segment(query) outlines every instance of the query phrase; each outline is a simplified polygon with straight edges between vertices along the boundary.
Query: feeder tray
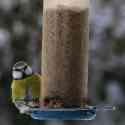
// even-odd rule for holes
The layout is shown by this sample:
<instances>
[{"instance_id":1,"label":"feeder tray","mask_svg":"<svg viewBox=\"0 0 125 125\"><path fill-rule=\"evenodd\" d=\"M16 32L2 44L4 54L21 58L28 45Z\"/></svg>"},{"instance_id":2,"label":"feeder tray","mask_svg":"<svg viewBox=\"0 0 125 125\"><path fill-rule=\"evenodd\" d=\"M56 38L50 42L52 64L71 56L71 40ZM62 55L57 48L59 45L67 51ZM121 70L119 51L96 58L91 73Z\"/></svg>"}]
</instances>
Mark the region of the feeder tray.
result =
<instances>
[{"instance_id":1,"label":"feeder tray","mask_svg":"<svg viewBox=\"0 0 125 125\"><path fill-rule=\"evenodd\" d=\"M30 110L28 112L33 119L40 120L91 120L95 119L97 112L98 111L114 110L116 108L111 106L110 106L101 108L93 106L93 108L91 105L90 107L84 108L72 108L68 109L64 108L65 109L50 109L34 108L30 108Z\"/></svg>"}]
</instances>

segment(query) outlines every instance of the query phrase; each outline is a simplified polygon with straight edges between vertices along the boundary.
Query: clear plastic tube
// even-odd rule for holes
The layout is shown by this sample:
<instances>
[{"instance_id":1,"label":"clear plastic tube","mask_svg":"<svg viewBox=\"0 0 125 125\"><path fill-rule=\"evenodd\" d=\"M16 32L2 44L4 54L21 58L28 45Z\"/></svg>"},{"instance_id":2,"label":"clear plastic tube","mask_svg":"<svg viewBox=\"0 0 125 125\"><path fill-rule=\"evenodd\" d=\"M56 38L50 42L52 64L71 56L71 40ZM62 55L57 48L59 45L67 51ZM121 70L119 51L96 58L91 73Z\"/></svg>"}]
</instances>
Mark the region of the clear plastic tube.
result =
<instances>
[{"instance_id":1,"label":"clear plastic tube","mask_svg":"<svg viewBox=\"0 0 125 125\"><path fill-rule=\"evenodd\" d=\"M45 107L53 108L70 107L80 107L82 103L86 103L87 95L88 87L87 89L88 75L88 55L89 29L88 25L89 5L89 0L44 0L43 9L44 7L43 14L43 30L42 53L42 74L43 76L41 88L41 94L42 106Z\"/></svg>"}]
</instances>

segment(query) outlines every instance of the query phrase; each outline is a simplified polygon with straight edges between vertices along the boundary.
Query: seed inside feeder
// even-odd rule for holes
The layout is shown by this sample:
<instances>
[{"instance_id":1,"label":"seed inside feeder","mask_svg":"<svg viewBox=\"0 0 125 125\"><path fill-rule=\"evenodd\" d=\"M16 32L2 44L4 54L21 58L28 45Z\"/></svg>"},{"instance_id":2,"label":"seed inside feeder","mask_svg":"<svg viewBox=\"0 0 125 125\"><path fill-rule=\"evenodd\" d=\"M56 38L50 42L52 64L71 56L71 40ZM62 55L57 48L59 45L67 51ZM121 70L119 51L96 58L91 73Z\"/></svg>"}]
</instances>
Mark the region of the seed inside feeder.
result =
<instances>
[{"instance_id":1,"label":"seed inside feeder","mask_svg":"<svg viewBox=\"0 0 125 125\"><path fill-rule=\"evenodd\" d=\"M42 82L41 90L42 104L45 104L47 99L47 103L46 106L49 107L80 107L83 102L85 103L87 96L87 90L88 68L88 9L87 7L83 8L81 8L73 6L67 6L59 4L58 6L54 7L49 7L44 8L43 19L44 19L43 24L43 31L42 52L42 74L45 78ZM56 99L58 96L60 100ZM55 103L51 103L54 102L55 100ZM41 105L44 106L46 105Z\"/></svg>"}]
</instances>

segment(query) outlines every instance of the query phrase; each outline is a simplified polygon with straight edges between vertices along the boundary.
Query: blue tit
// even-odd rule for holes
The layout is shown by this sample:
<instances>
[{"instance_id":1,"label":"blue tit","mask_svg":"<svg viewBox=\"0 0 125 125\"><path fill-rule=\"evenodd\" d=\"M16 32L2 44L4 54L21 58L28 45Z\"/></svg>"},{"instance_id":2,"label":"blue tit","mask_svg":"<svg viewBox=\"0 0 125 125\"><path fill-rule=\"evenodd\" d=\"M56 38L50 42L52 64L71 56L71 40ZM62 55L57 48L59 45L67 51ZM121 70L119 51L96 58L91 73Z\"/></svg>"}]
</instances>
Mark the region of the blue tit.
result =
<instances>
[{"instance_id":1,"label":"blue tit","mask_svg":"<svg viewBox=\"0 0 125 125\"><path fill-rule=\"evenodd\" d=\"M11 85L12 93L12 99L13 103L17 102L18 100L20 103L21 99L22 101L25 100L30 100L39 102L40 92L40 90L41 78L39 74L33 72L31 67L26 63L22 61L17 62L13 67L12 72L12 74L13 80Z\"/></svg>"}]
</instances>

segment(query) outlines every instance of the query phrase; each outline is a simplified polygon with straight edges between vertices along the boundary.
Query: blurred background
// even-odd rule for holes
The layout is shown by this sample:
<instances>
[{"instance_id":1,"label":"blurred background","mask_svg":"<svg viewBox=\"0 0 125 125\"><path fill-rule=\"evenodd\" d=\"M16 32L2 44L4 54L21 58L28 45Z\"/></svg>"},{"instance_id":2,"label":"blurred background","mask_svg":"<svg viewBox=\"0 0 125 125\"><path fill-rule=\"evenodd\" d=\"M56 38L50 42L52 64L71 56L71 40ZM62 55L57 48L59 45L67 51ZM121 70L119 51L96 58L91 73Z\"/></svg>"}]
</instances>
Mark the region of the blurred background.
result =
<instances>
[{"instance_id":1,"label":"blurred background","mask_svg":"<svg viewBox=\"0 0 125 125\"><path fill-rule=\"evenodd\" d=\"M12 78L11 75L11 69L13 65L16 61L23 60L27 62L32 66L34 71L40 72L40 58L41 50L42 28L42 0L0 0L0 125L49 125L64 125L62 124L71 125L84 125L82 124L91 125L125 125L125 118L124 120L125 113L125 65L125 0L91 0L90 19L90 37L89 52L90 50L89 59L89 99L92 105L101 105L106 104L115 105L121 107L114 112L100 112L95 120L87 122L81 121L71 122L73 121L49 121L36 121L25 115L20 115L17 110L14 106L11 101L11 97L10 88Z\"/></svg>"}]
</instances>

